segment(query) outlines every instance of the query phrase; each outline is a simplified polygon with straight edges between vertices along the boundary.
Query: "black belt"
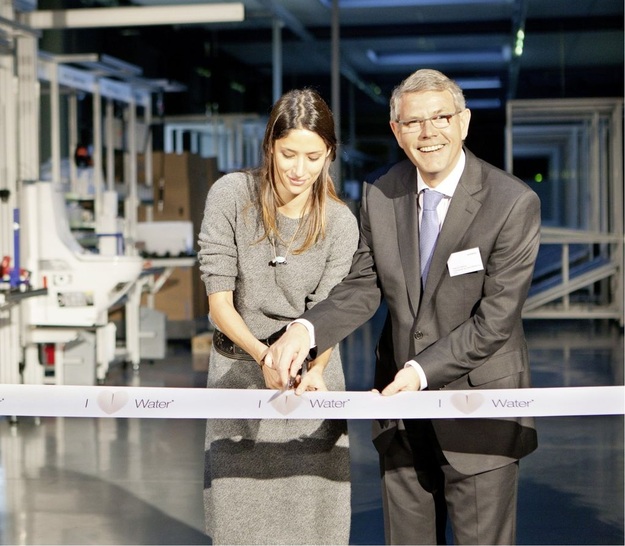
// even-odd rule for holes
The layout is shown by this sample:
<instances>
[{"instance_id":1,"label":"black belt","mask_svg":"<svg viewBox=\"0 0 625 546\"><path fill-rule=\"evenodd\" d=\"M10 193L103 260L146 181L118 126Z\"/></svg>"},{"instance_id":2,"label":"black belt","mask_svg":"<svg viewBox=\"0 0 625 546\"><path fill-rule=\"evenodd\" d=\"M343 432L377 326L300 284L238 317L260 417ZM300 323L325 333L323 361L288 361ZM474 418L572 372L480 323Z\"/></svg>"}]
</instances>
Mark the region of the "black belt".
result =
<instances>
[{"instance_id":1,"label":"black belt","mask_svg":"<svg viewBox=\"0 0 625 546\"><path fill-rule=\"evenodd\" d=\"M254 361L254 358L242 348L229 339L225 334L218 330L215 330L213 334L213 345L218 353L229 358L239 360ZM286 330L286 327L284 327L265 339L259 340L266 345L269 346L279 339Z\"/></svg>"}]
</instances>

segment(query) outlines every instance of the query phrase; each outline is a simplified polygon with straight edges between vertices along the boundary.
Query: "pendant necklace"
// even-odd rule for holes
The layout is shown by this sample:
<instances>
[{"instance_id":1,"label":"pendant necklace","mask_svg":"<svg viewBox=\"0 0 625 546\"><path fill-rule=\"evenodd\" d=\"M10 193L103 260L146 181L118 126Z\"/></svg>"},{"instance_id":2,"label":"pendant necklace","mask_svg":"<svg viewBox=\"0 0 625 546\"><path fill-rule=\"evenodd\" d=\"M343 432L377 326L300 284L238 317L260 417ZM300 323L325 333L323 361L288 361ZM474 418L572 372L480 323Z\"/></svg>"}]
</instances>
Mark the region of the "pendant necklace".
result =
<instances>
[{"instance_id":1,"label":"pendant necklace","mask_svg":"<svg viewBox=\"0 0 625 546\"><path fill-rule=\"evenodd\" d=\"M277 255L277 247L275 239L272 235L269 240L273 251L273 259L270 260L269 265L273 267L277 267L279 265L287 265L287 258L291 248L299 232L301 225L301 217L300 222L294 234L291 238L289 242L283 255Z\"/></svg>"}]
</instances>

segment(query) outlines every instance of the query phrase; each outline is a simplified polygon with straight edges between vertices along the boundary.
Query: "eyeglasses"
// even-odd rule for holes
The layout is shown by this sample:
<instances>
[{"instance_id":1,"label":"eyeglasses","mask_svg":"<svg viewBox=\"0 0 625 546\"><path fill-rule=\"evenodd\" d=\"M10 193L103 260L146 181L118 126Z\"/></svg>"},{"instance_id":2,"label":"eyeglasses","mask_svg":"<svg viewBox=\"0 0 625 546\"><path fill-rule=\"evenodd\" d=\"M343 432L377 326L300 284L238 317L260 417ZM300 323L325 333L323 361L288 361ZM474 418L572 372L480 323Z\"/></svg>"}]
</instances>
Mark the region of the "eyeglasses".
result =
<instances>
[{"instance_id":1,"label":"eyeglasses","mask_svg":"<svg viewBox=\"0 0 625 546\"><path fill-rule=\"evenodd\" d=\"M431 122L432 126L439 129L443 129L449 127L451 122L451 118L460 113L459 111L452 114L440 114L424 119L415 119L403 121L401 120L397 120L402 132L406 133L418 131L422 130L426 122Z\"/></svg>"}]
</instances>

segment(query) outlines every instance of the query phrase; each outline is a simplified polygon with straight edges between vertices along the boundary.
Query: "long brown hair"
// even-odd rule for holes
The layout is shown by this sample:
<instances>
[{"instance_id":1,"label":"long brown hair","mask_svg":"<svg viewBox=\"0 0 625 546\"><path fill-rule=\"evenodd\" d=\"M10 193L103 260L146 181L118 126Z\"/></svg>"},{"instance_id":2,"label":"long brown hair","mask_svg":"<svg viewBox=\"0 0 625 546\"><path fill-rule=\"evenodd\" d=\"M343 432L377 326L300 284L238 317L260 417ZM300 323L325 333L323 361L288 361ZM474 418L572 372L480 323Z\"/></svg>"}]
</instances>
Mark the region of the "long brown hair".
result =
<instances>
[{"instance_id":1,"label":"long brown hair","mask_svg":"<svg viewBox=\"0 0 625 546\"><path fill-rule=\"evenodd\" d=\"M262 163L258 171L260 179L259 198L259 206L265 233L263 238L280 239L277 222L278 208L284 204L277 191L273 165L273 147L275 141L286 137L291 130L304 129L316 133L324 141L330 152L326 158L321 172L313 184L306 207L304 224L299 227L305 235L302 245L292 253L298 254L306 250L325 236L326 224L326 201L327 197L340 202L329 172L330 164L336 157L337 140L335 132L333 115L327 104L316 91L306 88L287 92L276 102L271 111L265 132L262 147Z\"/></svg>"}]
</instances>

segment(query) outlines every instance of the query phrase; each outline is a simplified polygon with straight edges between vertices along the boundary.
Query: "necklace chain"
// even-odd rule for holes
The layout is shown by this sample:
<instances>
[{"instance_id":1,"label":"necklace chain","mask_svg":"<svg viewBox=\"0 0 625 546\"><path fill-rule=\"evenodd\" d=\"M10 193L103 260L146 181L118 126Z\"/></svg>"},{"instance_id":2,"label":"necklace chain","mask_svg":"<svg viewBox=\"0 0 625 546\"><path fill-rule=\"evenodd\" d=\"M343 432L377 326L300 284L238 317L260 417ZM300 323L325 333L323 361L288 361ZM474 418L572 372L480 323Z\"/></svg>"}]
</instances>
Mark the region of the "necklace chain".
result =
<instances>
[{"instance_id":1,"label":"necklace chain","mask_svg":"<svg viewBox=\"0 0 625 546\"><path fill-rule=\"evenodd\" d=\"M276 267L279 265L287 265L287 258L294 242L300 230L301 224L301 217L298 226L290 240L286 246L286 249L284 255L277 255L277 246L276 241L274 236L271 236L269 239L272 249L273 253L273 259L269 261L269 266ZM282 242L284 247L284 241L279 237Z\"/></svg>"}]
</instances>

